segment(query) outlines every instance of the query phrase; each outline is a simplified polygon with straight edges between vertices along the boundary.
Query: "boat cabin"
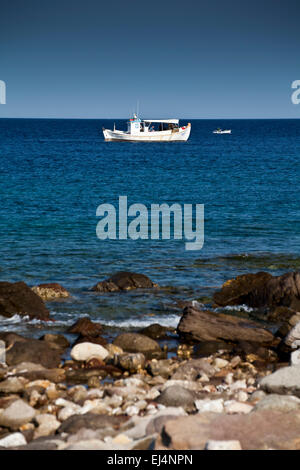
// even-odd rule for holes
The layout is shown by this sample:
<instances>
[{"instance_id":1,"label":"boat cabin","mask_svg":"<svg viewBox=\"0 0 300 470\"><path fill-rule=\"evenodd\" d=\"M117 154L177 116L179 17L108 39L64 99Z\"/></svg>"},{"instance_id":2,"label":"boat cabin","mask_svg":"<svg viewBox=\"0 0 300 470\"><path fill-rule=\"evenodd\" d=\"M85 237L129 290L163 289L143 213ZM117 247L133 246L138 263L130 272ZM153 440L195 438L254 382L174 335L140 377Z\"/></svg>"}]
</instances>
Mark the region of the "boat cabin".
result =
<instances>
[{"instance_id":1,"label":"boat cabin","mask_svg":"<svg viewBox=\"0 0 300 470\"><path fill-rule=\"evenodd\" d=\"M151 120L143 120L139 119L135 114L134 117L128 121L128 133L132 135L137 135L141 133L146 133L156 131L166 131L170 130L179 129L179 119ZM156 127L158 123L158 128Z\"/></svg>"}]
</instances>

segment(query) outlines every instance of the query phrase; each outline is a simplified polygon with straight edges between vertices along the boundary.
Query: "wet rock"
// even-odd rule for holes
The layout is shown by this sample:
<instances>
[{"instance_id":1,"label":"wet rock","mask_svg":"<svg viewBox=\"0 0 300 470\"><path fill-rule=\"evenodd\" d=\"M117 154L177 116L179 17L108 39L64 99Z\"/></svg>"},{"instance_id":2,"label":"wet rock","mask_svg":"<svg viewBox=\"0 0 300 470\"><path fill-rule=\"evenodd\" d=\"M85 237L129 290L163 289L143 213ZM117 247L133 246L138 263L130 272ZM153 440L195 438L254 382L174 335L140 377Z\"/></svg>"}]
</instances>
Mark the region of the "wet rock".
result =
<instances>
[{"instance_id":1,"label":"wet rock","mask_svg":"<svg viewBox=\"0 0 300 470\"><path fill-rule=\"evenodd\" d=\"M249 274L238 276L234 279L227 281L222 287L222 289L214 294L214 299L215 303L221 306L246 304L254 308L270 306L268 307L281 306L288 307L295 310L300 309L300 273L296 272L290 272L280 276L273 276L268 273L262 272L254 274Z\"/></svg>"},{"instance_id":2,"label":"wet rock","mask_svg":"<svg viewBox=\"0 0 300 470\"><path fill-rule=\"evenodd\" d=\"M10 349L12 345L19 341L25 342L29 339L22 336L12 332L0 332L0 339L5 342L5 347L8 349Z\"/></svg>"},{"instance_id":3,"label":"wet rock","mask_svg":"<svg viewBox=\"0 0 300 470\"><path fill-rule=\"evenodd\" d=\"M90 343L97 344L104 347L107 345L107 341L104 337L100 336L94 337L96 336L79 336L76 341L75 340L74 346L81 343Z\"/></svg>"},{"instance_id":4,"label":"wet rock","mask_svg":"<svg viewBox=\"0 0 300 470\"><path fill-rule=\"evenodd\" d=\"M73 360L78 361L88 361L93 358L98 358L102 360L103 360L108 356L108 352L105 348L100 345L92 343L87 342L83 342L78 344L73 347L70 354Z\"/></svg>"},{"instance_id":5,"label":"wet rock","mask_svg":"<svg viewBox=\"0 0 300 470\"><path fill-rule=\"evenodd\" d=\"M158 343L154 340L144 335L136 333L123 333L116 337L113 343L114 344L120 347L125 351L134 353L136 352L143 353L147 358L156 357L161 357L163 353Z\"/></svg>"},{"instance_id":6,"label":"wet rock","mask_svg":"<svg viewBox=\"0 0 300 470\"><path fill-rule=\"evenodd\" d=\"M22 400L16 400L5 409L0 415L0 426L6 427L14 430L19 428L23 425L30 422L35 417L36 411L32 407Z\"/></svg>"},{"instance_id":7,"label":"wet rock","mask_svg":"<svg viewBox=\"0 0 300 470\"><path fill-rule=\"evenodd\" d=\"M200 413L190 416L177 418L176 420L170 420L165 424L160 436L156 442L155 449L172 449L177 450L196 449L200 450L205 448L207 441L212 440L222 441L235 440L239 441L243 450L261 450L270 448L277 449L293 449L298 448L300 424L300 413L291 412L287 413L274 410L258 410L258 411L246 414L237 414L229 415L218 413Z\"/></svg>"},{"instance_id":8,"label":"wet rock","mask_svg":"<svg viewBox=\"0 0 300 470\"><path fill-rule=\"evenodd\" d=\"M112 276L108 279L98 283L92 288L93 291L102 292L111 292L126 291L139 288L150 288L157 287L157 284L153 283L146 275L130 272L118 272Z\"/></svg>"},{"instance_id":9,"label":"wet rock","mask_svg":"<svg viewBox=\"0 0 300 470\"><path fill-rule=\"evenodd\" d=\"M167 332L171 330L170 328L162 326L158 323L154 323L140 330L139 333L149 337L155 340L158 339L165 339L167 336Z\"/></svg>"},{"instance_id":10,"label":"wet rock","mask_svg":"<svg viewBox=\"0 0 300 470\"><path fill-rule=\"evenodd\" d=\"M273 394L265 396L255 405L254 410L255 411L259 409L273 409L278 410L283 412L298 411L300 410L300 399L294 396Z\"/></svg>"},{"instance_id":11,"label":"wet rock","mask_svg":"<svg viewBox=\"0 0 300 470\"><path fill-rule=\"evenodd\" d=\"M296 312L292 309L288 308L290 307L278 306L280 307L276 307L267 313L267 320L270 322L278 323L284 321L284 322L289 321L289 320Z\"/></svg>"},{"instance_id":12,"label":"wet rock","mask_svg":"<svg viewBox=\"0 0 300 470\"><path fill-rule=\"evenodd\" d=\"M36 286L32 287L32 291L38 295L43 301L51 301L63 298L67 298L71 296L70 295L68 291L58 283L43 283L45 284L40 284Z\"/></svg>"},{"instance_id":13,"label":"wet rock","mask_svg":"<svg viewBox=\"0 0 300 470\"><path fill-rule=\"evenodd\" d=\"M58 430L59 434L63 433L74 434L82 428L97 430L99 429L108 428L119 429L121 425L125 423L128 419L128 416L122 415L118 416L114 416L103 414L99 414L87 413L83 415L74 415L69 418L62 423Z\"/></svg>"},{"instance_id":14,"label":"wet rock","mask_svg":"<svg viewBox=\"0 0 300 470\"><path fill-rule=\"evenodd\" d=\"M68 369L65 371L66 375L66 382L69 384L86 384L88 383L90 378L93 377L100 377L100 379L102 379L107 376L107 372L103 366L103 369Z\"/></svg>"},{"instance_id":15,"label":"wet rock","mask_svg":"<svg viewBox=\"0 0 300 470\"><path fill-rule=\"evenodd\" d=\"M36 294L23 282L9 283L11 282L0 282L0 316L11 317L16 314L23 316L28 316L31 318L35 318L43 320L49 320L49 312L41 298Z\"/></svg>"},{"instance_id":16,"label":"wet rock","mask_svg":"<svg viewBox=\"0 0 300 470\"><path fill-rule=\"evenodd\" d=\"M91 321L89 317L84 317L79 319L69 328L68 332L74 334L78 334L82 336L83 337L89 336L90 337L96 337L102 334L103 332L103 328L101 324L96 322Z\"/></svg>"},{"instance_id":17,"label":"wet rock","mask_svg":"<svg viewBox=\"0 0 300 470\"><path fill-rule=\"evenodd\" d=\"M44 368L41 370L33 370L25 372L22 372L15 375L20 375L25 378L32 381L39 380L47 380L51 382L58 383L64 382L66 377L64 369L58 368L48 369Z\"/></svg>"},{"instance_id":18,"label":"wet rock","mask_svg":"<svg viewBox=\"0 0 300 470\"><path fill-rule=\"evenodd\" d=\"M122 353L124 354L116 355L115 358L114 365L132 373L138 372L139 370L144 368L146 360L144 354L140 353Z\"/></svg>"},{"instance_id":19,"label":"wet rock","mask_svg":"<svg viewBox=\"0 0 300 470\"><path fill-rule=\"evenodd\" d=\"M193 350L194 356L199 357L207 357L213 354L218 352L219 350L230 351L232 350L232 346L230 344L226 343L223 341L210 341L206 342L200 342L194 345Z\"/></svg>"},{"instance_id":20,"label":"wet rock","mask_svg":"<svg viewBox=\"0 0 300 470\"><path fill-rule=\"evenodd\" d=\"M193 409L194 407L195 396L194 393L179 385L175 385L169 387L162 391L160 395L156 400L157 403L162 404L169 407L177 406L181 406L186 409Z\"/></svg>"},{"instance_id":21,"label":"wet rock","mask_svg":"<svg viewBox=\"0 0 300 470\"><path fill-rule=\"evenodd\" d=\"M275 372L271 374L266 376L259 381L261 389L269 393L282 394L287 394L294 395L300 398L300 366L292 366L290 367L283 367L279 369Z\"/></svg>"},{"instance_id":22,"label":"wet rock","mask_svg":"<svg viewBox=\"0 0 300 470\"><path fill-rule=\"evenodd\" d=\"M251 362L261 359L268 360L270 359L270 351L266 348L261 345L261 343L254 341L246 341L242 340L237 342L233 349L233 353L240 355L243 359L248 361L250 357L252 357Z\"/></svg>"},{"instance_id":23,"label":"wet rock","mask_svg":"<svg viewBox=\"0 0 300 470\"><path fill-rule=\"evenodd\" d=\"M69 341L62 335L60 334L46 334L40 339L46 342L52 349L56 349L63 352L66 348L67 349L70 345Z\"/></svg>"},{"instance_id":24,"label":"wet rock","mask_svg":"<svg viewBox=\"0 0 300 470\"><path fill-rule=\"evenodd\" d=\"M260 324L234 316L212 312L198 310L188 306L184 311L177 329L178 333L187 340L202 341L214 341L223 340L235 342L242 340L264 344L269 344L273 342L274 338L271 332L261 327Z\"/></svg>"},{"instance_id":25,"label":"wet rock","mask_svg":"<svg viewBox=\"0 0 300 470\"><path fill-rule=\"evenodd\" d=\"M60 352L51 348L46 342L35 339L24 338L15 342L12 346L6 353L6 361L9 366L16 365L25 362L37 362L47 368L53 368L57 367L60 363Z\"/></svg>"}]
</instances>

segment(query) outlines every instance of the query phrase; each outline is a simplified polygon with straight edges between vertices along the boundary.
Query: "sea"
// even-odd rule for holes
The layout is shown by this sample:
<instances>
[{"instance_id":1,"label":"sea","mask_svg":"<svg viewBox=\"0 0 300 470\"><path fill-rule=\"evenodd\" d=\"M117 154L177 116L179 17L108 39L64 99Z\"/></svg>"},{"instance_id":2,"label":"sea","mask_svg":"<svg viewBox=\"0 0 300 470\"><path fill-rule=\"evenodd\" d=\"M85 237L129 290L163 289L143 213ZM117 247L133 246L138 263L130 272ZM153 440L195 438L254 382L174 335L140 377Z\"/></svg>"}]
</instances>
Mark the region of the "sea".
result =
<instances>
[{"instance_id":1,"label":"sea","mask_svg":"<svg viewBox=\"0 0 300 470\"><path fill-rule=\"evenodd\" d=\"M43 322L14 315L11 319L0 318L0 331L13 331L38 338L47 332L65 333L78 318L86 316L103 324L108 335L114 336L122 331L136 331L152 323L176 327L181 315L180 301L197 300L210 308L213 294L227 280L244 273L263 271L276 275L300 269L300 120L181 120L182 125L191 122L191 136L187 142L155 143L104 142L101 127L126 129L126 120L84 119L0 119L0 281L23 281L32 286L42 283L58 282L71 293L70 299L46 303L54 322ZM100 240L95 232L100 218L95 214L99 205L110 204L118 209L119 196L127 196L128 205L142 204L150 208L151 204L204 204L204 243L201 250L187 250L185 239ZM101 294L90 291L91 287L119 271L131 271L146 274L160 289ZM212 134L217 127L233 130L231 134ZM235 307L247 313L248 306Z\"/></svg>"}]
</instances>

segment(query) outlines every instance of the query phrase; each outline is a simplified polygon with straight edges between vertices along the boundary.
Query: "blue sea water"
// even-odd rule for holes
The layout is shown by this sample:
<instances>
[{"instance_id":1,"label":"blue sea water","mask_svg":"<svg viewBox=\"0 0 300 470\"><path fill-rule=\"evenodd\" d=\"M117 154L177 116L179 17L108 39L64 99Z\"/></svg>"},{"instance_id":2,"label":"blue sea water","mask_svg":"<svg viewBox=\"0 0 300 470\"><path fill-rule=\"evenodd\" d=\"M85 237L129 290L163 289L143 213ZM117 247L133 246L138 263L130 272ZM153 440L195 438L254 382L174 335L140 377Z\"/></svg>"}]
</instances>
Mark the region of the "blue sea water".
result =
<instances>
[{"instance_id":1,"label":"blue sea water","mask_svg":"<svg viewBox=\"0 0 300 470\"><path fill-rule=\"evenodd\" d=\"M1 248L0 281L24 281L31 286L42 282L59 282L72 293L71 299L47 304L55 321L53 325L25 322L16 317L11 320L0 320L0 329L17 329L37 335L52 328L63 331L80 316L88 315L118 331L123 328L138 328L154 322L176 326L180 312L175 305L177 301L209 297L226 280L242 273L264 270L276 274L299 269L300 263L300 120L192 120L191 138L185 143L116 143L103 141L102 127L113 128L113 120L0 119L0 244ZM186 251L185 240L99 240L96 235L98 204L109 203L117 207L120 194L128 196L128 204L141 203L149 207L151 203L205 204L205 241L201 251ZM133 291L128 293L100 295L89 291L93 285L121 269L144 273L164 288L157 291ZM217 127L232 128L232 135L216 135L211 132ZM125 128L126 120L115 120L116 128Z\"/></svg>"}]
</instances>

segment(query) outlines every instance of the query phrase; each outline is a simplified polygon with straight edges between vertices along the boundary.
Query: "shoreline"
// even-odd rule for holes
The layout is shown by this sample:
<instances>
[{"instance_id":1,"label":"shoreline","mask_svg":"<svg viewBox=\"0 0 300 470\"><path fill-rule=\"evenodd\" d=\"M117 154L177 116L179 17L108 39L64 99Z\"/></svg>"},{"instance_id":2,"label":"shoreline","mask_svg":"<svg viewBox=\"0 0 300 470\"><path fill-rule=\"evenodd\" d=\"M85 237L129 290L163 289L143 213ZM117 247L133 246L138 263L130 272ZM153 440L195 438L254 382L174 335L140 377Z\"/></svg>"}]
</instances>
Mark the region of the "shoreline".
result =
<instances>
[{"instance_id":1,"label":"shoreline","mask_svg":"<svg viewBox=\"0 0 300 470\"><path fill-rule=\"evenodd\" d=\"M81 449L112 450L233 449L295 449L300 420L300 391L298 347L300 316L297 311L298 294L286 289L294 282L298 287L300 275L291 272L275 278L266 272L240 276L225 283L213 296L224 310L229 293L231 303L245 297L250 304L265 302L264 325L251 317L253 306L241 316L217 312L218 304L213 311L198 302L188 301L177 305L181 310L180 321L176 329L160 325L155 321L147 327L111 335L102 324L82 316L70 327L35 338L16 334L13 330L0 333L0 340L5 343L7 363L0 365L0 449L25 449L70 450ZM122 295L131 289L159 289L146 275L122 272L95 285L98 294ZM48 316L42 296L50 306L49 297L67 296L65 289L57 284L45 284L33 289L21 286L29 297L33 295L41 310L40 315ZM265 325L277 324L278 328L271 332ZM12 285L6 284L6 289L17 289ZM278 305L269 305L276 297ZM272 429L272 439L267 433Z\"/></svg>"}]
</instances>

